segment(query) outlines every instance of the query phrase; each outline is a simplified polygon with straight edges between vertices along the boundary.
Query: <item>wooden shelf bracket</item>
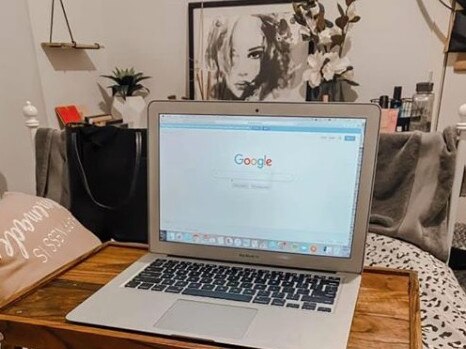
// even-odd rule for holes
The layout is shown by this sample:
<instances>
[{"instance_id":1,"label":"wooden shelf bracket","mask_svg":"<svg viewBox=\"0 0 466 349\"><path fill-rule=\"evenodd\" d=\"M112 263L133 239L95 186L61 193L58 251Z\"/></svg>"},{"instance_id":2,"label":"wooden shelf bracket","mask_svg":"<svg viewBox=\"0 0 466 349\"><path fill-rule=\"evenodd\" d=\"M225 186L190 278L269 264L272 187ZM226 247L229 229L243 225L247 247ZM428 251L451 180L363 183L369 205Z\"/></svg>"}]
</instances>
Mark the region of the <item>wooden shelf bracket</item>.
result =
<instances>
[{"instance_id":1,"label":"wooden shelf bracket","mask_svg":"<svg viewBox=\"0 0 466 349\"><path fill-rule=\"evenodd\" d=\"M63 0L59 0L61 7L66 23L68 31L70 36L71 42L54 42L53 39L54 14L55 10L55 0L52 0L50 31L49 42L42 42L41 45L44 48L50 48L73 49L99 49L105 47L102 45L97 43L91 44L79 44L75 41L68 18L64 5Z\"/></svg>"}]
</instances>

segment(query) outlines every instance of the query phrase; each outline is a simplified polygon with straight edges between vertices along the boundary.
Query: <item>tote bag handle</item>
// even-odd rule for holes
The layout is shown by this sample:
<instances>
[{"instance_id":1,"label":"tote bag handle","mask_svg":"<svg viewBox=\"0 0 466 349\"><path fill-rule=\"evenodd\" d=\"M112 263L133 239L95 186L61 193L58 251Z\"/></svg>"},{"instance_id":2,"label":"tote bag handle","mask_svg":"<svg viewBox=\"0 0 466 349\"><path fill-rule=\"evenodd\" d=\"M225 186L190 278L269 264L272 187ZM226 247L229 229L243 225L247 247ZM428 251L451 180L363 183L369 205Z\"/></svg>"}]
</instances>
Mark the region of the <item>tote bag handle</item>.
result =
<instances>
[{"instance_id":1,"label":"tote bag handle","mask_svg":"<svg viewBox=\"0 0 466 349\"><path fill-rule=\"evenodd\" d=\"M112 206L104 204L98 201L90 189L85 170L80 157L77 144L77 139L76 132L72 132L72 141L73 153L76 158L78 166L79 174L83 183L85 189L88 195L93 202L93 203L102 208L110 210L118 210L129 202L135 194L136 190L137 179L139 174L142 152L142 134L139 130L135 134L136 156L133 172L133 176L127 198L117 206Z\"/></svg>"}]
</instances>

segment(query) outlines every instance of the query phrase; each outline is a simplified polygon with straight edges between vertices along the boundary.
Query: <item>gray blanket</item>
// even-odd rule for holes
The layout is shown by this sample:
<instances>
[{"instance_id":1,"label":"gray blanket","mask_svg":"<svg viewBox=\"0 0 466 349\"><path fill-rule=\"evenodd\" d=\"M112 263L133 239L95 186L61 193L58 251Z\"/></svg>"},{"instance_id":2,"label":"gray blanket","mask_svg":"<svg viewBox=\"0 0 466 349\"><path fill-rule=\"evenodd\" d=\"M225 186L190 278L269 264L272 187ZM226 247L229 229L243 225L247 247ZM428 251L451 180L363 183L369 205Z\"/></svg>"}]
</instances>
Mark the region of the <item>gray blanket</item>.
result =
<instances>
[{"instance_id":1,"label":"gray blanket","mask_svg":"<svg viewBox=\"0 0 466 349\"><path fill-rule=\"evenodd\" d=\"M410 242L424 250L429 252L441 260L446 261L449 254L447 223L449 200L454 176L456 149L456 134L454 128L448 128L442 133L423 133L419 132L409 133L382 134L380 139L377 168L369 231L389 236Z\"/></svg>"},{"instance_id":2,"label":"gray blanket","mask_svg":"<svg viewBox=\"0 0 466 349\"><path fill-rule=\"evenodd\" d=\"M36 195L49 198L59 203L69 209L69 193L68 174L66 160L66 143L64 131L48 128L39 128L36 133L35 140L36 174Z\"/></svg>"}]
</instances>

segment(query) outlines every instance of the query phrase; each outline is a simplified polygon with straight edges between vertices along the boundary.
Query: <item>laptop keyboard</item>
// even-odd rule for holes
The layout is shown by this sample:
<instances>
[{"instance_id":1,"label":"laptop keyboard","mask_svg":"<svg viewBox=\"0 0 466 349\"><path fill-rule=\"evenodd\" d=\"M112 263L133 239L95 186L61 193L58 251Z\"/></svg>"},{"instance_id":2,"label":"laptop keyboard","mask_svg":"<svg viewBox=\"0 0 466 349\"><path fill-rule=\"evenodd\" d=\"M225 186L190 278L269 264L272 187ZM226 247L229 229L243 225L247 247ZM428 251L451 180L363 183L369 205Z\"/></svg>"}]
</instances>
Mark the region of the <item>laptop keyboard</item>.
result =
<instances>
[{"instance_id":1,"label":"laptop keyboard","mask_svg":"<svg viewBox=\"0 0 466 349\"><path fill-rule=\"evenodd\" d=\"M341 280L339 277L316 274L287 272L202 263L187 261L157 259L127 283L125 287L146 290L220 299L240 302L325 312L331 312L334 304Z\"/></svg>"}]
</instances>

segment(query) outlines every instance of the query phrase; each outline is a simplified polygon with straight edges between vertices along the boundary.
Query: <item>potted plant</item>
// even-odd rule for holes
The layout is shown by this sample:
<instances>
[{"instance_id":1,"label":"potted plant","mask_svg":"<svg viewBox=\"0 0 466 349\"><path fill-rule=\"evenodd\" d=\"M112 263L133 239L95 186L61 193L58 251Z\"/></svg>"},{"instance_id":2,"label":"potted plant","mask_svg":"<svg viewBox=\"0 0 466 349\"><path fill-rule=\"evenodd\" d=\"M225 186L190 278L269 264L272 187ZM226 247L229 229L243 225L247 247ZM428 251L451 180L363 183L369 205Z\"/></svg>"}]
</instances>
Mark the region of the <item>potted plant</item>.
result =
<instances>
[{"instance_id":1,"label":"potted plant","mask_svg":"<svg viewBox=\"0 0 466 349\"><path fill-rule=\"evenodd\" d=\"M107 87L112 89L113 101L111 110L111 114L116 118L121 118L128 123L128 127L142 127L144 123L144 110L146 105L142 95L149 93L149 89L142 85L141 81L151 78L148 76L144 76L143 72L136 72L134 68L121 69L115 68L111 75L102 75L102 77L108 78L116 83Z\"/></svg>"}]
</instances>

